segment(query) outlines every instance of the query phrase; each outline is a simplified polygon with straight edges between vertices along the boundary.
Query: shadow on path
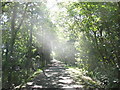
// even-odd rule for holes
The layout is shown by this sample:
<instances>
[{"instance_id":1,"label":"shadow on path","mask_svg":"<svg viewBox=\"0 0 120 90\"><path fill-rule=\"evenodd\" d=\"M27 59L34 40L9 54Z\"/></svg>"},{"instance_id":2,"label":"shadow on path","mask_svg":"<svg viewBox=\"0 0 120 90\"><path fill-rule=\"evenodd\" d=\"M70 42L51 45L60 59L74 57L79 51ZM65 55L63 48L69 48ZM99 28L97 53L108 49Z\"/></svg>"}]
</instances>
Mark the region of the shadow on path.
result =
<instances>
[{"instance_id":1,"label":"shadow on path","mask_svg":"<svg viewBox=\"0 0 120 90\"><path fill-rule=\"evenodd\" d=\"M70 75L68 70L66 70L68 69L64 67L65 64L60 61L54 60L51 61L52 64L50 64L48 69L45 70L45 75L42 73L36 77L35 77L31 83L29 82L27 87L28 88L23 90L39 90L41 88L43 89L41 90L49 88L53 88L57 90L59 89L60 90L65 90L65 89L69 90L69 88L71 88L70 90L72 89L73 90L78 90L78 88L83 88L83 85L76 85L75 82Z\"/></svg>"}]
</instances>

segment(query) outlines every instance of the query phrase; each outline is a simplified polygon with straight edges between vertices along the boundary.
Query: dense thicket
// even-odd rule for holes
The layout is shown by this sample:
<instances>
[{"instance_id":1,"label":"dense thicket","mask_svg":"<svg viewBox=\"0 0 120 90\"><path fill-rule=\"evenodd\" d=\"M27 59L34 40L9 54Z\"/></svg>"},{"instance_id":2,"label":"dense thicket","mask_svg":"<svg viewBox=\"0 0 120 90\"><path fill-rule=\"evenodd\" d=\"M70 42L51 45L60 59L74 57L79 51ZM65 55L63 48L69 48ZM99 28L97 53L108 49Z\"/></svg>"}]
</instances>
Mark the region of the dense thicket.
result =
<instances>
[{"instance_id":1,"label":"dense thicket","mask_svg":"<svg viewBox=\"0 0 120 90\"><path fill-rule=\"evenodd\" d=\"M35 71L39 69L44 69L51 60L51 55L53 55L56 59L64 61L67 65L79 68L98 83L97 85L92 83L90 87L111 88L120 87L120 76L119 78L120 72L120 3L103 3L105 2L99 3L87 3L80 2L58 3L59 10L54 13L53 12L49 13L45 4L45 1L37 2L38 3L32 2L25 3L11 2L2 2L2 22L1 20L2 26L2 69L3 73L2 84L3 88L13 88L28 81ZM54 17L54 20L50 20Z\"/></svg>"},{"instance_id":2,"label":"dense thicket","mask_svg":"<svg viewBox=\"0 0 120 90\"><path fill-rule=\"evenodd\" d=\"M2 28L2 66L3 73L2 84L3 88L13 88L18 85L23 84L29 80L34 71L35 71L38 69L44 69L45 67L50 61L51 45L46 43L52 43L49 41L45 42L50 36L49 34L47 37L47 32L49 32L53 26L49 19L48 18L48 14L44 2L35 3L30 2L26 3L10 2L2 2L2 20L1 22L3 27Z\"/></svg>"},{"instance_id":3,"label":"dense thicket","mask_svg":"<svg viewBox=\"0 0 120 90\"><path fill-rule=\"evenodd\" d=\"M63 19L60 18L59 22L59 26L63 26L64 28L64 32L65 32L69 33L66 35L65 33L65 37L69 37L68 41L67 43L71 42L72 48L76 50L74 53L75 56L72 59L74 62L75 63L71 65L74 65L78 67L83 69L83 70L87 71L87 75L88 75L96 80L100 81L100 87L104 88L108 88L111 87L111 88L115 87L119 87L120 84L119 83L120 77L119 79L120 69L120 22L120 4L118 3L85 3L77 2L73 2L71 3L59 3L60 8L62 8L67 11L64 11L64 13L61 12L59 13L63 13L58 15L63 17ZM65 56L61 56L63 60L67 60L68 59L68 63L70 59L71 60L68 54ZM71 53L69 48L64 53ZM61 19L63 23L65 24L61 23ZM73 56L73 51L72 53L72 58ZM69 57L66 59L66 58L67 56ZM66 49L64 48L63 48L64 50Z\"/></svg>"}]
</instances>

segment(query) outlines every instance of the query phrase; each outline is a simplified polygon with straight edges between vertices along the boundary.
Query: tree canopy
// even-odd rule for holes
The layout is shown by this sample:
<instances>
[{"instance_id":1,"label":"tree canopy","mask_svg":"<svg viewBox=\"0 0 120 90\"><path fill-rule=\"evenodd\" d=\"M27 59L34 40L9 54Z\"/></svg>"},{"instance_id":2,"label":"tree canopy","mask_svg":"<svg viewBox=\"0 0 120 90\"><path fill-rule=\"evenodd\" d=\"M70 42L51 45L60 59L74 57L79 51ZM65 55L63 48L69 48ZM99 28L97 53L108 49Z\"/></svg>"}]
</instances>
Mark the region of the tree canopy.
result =
<instances>
[{"instance_id":1,"label":"tree canopy","mask_svg":"<svg viewBox=\"0 0 120 90\"><path fill-rule=\"evenodd\" d=\"M23 86L22 85L29 81L33 78L36 71L43 70L48 67L52 59L57 59L67 64L68 66L81 69L84 73L96 81L98 83L85 83L91 85L90 87L105 88L118 88L120 84L120 76L119 78L120 72L120 3L118 2L63 2L59 2L55 4L56 10L52 12L51 8L48 8L46 1L42 0L40 2L0 2L2 6L2 13L0 22L2 25L2 36L2 87L6 89L12 89L19 85ZM78 76L78 80L80 79Z\"/></svg>"}]
</instances>

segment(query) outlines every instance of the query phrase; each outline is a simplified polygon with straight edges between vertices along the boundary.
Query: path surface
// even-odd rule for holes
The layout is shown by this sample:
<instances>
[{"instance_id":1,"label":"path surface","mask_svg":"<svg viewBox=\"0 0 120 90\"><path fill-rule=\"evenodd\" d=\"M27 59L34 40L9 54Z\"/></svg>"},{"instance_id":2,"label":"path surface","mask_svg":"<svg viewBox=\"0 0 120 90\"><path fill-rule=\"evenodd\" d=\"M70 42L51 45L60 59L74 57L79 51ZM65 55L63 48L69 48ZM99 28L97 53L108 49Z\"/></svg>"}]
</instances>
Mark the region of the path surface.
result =
<instances>
[{"instance_id":1,"label":"path surface","mask_svg":"<svg viewBox=\"0 0 120 90\"><path fill-rule=\"evenodd\" d=\"M72 77L69 72L70 71L66 69L68 68L65 68L63 63L59 61L55 60L50 61L52 62L52 63L49 68L45 70L45 76L43 73L34 78L33 82L28 82L28 89L26 90L39 90L41 88L56 88L56 90L70 90L68 89L73 90L80 90L78 89L83 88L83 85L79 85L75 84L75 82L72 78Z\"/></svg>"}]
</instances>

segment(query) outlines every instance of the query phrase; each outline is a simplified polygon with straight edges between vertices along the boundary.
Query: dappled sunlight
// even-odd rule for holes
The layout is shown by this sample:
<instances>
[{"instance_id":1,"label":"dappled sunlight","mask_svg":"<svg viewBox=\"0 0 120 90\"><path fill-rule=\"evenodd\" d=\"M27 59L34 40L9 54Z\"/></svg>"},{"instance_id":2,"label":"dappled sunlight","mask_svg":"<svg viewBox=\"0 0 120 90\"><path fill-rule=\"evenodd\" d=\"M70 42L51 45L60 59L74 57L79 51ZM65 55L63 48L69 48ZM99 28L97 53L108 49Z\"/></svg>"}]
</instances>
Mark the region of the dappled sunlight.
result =
<instances>
[{"instance_id":1,"label":"dappled sunlight","mask_svg":"<svg viewBox=\"0 0 120 90\"><path fill-rule=\"evenodd\" d=\"M66 76L66 77L61 76L58 78L63 79L68 79L71 78Z\"/></svg>"},{"instance_id":2,"label":"dappled sunlight","mask_svg":"<svg viewBox=\"0 0 120 90\"><path fill-rule=\"evenodd\" d=\"M38 2L0 2L2 11L1 19L0 23L2 23L2 43L1 47L2 53L2 75L0 74L2 77L2 88L6 90L17 90L15 89L24 90L30 90L35 89L35 90L47 88L54 88L62 90L73 89L73 90L87 88L103 88L107 89L112 88L116 88L120 87L120 80L119 76L120 66L120 29L119 31L120 25L120 18L119 14L120 10L120 2L112 3L114 2L103 2L99 3L87 2L79 2L79 0L41 0ZM0 80L1 81L1 76Z\"/></svg>"},{"instance_id":3,"label":"dappled sunlight","mask_svg":"<svg viewBox=\"0 0 120 90\"><path fill-rule=\"evenodd\" d=\"M72 78L71 80L69 79L70 80L65 79L63 80L59 80L59 83L69 84L73 82Z\"/></svg>"},{"instance_id":4,"label":"dappled sunlight","mask_svg":"<svg viewBox=\"0 0 120 90\"><path fill-rule=\"evenodd\" d=\"M71 77L68 71L67 72L67 68L63 67L62 64L63 62L55 60L50 61L52 62L52 64L49 68L45 70L45 72L47 76L47 78L45 79L43 79L39 76L38 75L39 79L35 79L34 84L37 84L39 81L39 85L42 85L43 88L51 87L51 88L55 87L58 88L56 87L66 88L64 87L68 88L66 87L73 88L81 88L84 86L80 85L75 85L75 83L73 79ZM46 82L44 84L41 82ZM58 68L61 67L63 68ZM56 86L57 85L59 86Z\"/></svg>"},{"instance_id":5,"label":"dappled sunlight","mask_svg":"<svg viewBox=\"0 0 120 90\"><path fill-rule=\"evenodd\" d=\"M41 88L43 87L39 85L35 85L30 88L36 89Z\"/></svg>"}]
</instances>

